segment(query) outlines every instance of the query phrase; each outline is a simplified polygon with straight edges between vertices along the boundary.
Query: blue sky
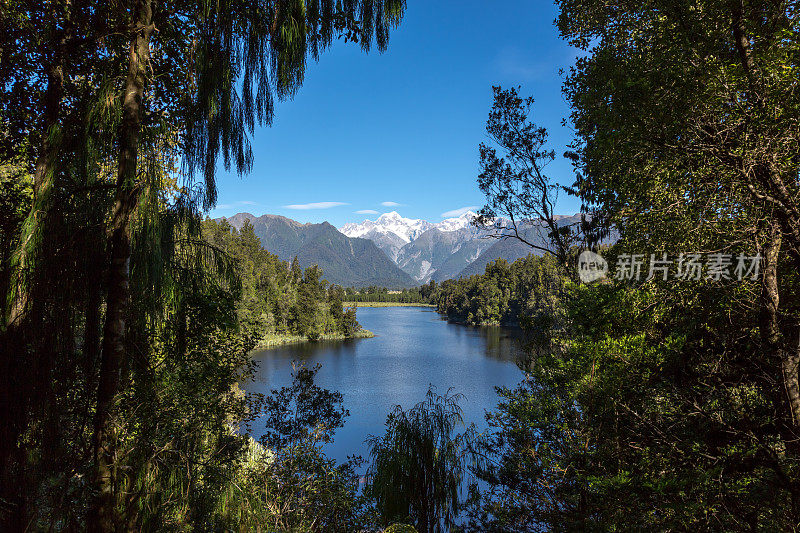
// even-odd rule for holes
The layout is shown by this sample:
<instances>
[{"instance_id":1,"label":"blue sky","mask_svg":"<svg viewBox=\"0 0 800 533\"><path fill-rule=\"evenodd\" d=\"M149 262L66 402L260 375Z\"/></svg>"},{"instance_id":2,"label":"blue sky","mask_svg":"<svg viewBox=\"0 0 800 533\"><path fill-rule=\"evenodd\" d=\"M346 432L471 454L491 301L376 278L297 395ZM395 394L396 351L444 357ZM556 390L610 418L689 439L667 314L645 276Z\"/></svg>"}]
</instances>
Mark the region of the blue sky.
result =
<instances>
[{"instance_id":1,"label":"blue sky","mask_svg":"<svg viewBox=\"0 0 800 533\"><path fill-rule=\"evenodd\" d=\"M364 54L357 45L337 43L307 68L306 81L293 100L277 104L273 127L257 129L252 140L255 159L251 174L240 177L221 168L218 174L219 201L211 216L230 216L238 212L280 214L304 222L328 221L337 226L395 210L404 216L436 221L463 208L482 205L483 197L477 186L478 144L486 139L484 127L491 104L491 85L522 85L522 94L535 96L533 120L549 129L551 142L559 158L548 167L548 173L562 183L572 183L572 167L561 157L573 134L562 123L569 109L562 95L559 69L571 66L577 53L561 40L553 23L558 11L550 2L532 0L515 2L436 0L409 0L405 18L392 35L387 52ZM579 203L562 195L557 212L574 214Z\"/></svg>"}]
</instances>

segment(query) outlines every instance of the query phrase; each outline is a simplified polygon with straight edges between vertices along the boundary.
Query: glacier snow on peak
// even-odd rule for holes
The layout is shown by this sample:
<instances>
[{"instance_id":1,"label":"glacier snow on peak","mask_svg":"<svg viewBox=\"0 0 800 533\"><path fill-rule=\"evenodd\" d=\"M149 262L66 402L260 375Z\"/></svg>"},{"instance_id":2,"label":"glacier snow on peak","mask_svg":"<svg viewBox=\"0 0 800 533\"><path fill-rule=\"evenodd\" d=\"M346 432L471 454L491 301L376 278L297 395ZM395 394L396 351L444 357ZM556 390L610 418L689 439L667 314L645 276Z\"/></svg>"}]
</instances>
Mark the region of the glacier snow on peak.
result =
<instances>
[{"instance_id":1,"label":"glacier snow on peak","mask_svg":"<svg viewBox=\"0 0 800 533\"><path fill-rule=\"evenodd\" d=\"M438 223L432 223L419 219L405 218L395 211L381 214L376 220L365 220L361 223L348 223L339 228L340 232L349 237L362 237L368 234L395 234L407 243L416 240L421 234L430 229L434 228L444 232L457 231L469 227L475 214L470 211L458 217L445 219Z\"/></svg>"}]
</instances>

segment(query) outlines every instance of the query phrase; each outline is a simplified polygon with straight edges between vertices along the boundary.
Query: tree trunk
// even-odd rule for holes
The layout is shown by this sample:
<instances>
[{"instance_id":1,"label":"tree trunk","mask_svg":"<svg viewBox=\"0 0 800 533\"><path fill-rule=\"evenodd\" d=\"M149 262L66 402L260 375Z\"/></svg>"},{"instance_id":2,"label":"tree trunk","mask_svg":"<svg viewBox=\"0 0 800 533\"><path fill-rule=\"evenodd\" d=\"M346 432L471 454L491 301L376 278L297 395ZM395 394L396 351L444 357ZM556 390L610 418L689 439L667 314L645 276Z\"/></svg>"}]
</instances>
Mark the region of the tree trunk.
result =
<instances>
[{"instance_id":1,"label":"tree trunk","mask_svg":"<svg viewBox=\"0 0 800 533\"><path fill-rule=\"evenodd\" d=\"M31 209L23 224L21 239L13 258L15 272L10 285L11 292L6 322L7 327L12 327L21 321L28 304L27 274L40 232L43 220L47 214L54 183L54 164L59 144L52 142L51 135L55 135L62 101L64 76L62 64L63 60L62 53L56 53L56 57L47 70L47 87L43 98L44 102L43 139L35 167L33 186L33 201ZM63 36L58 46L63 49L65 44Z\"/></svg>"},{"instance_id":2,"label":"tree trunk","mask_svg":"<svg viewBox=\"0 0 800 533\"><path fill-rule=\"evenodd\" d=\"M780 301L778 277L777 269L780 251L782 247L782 237L780 227L777 222L771 226L769 240L765 246L762 261L762 286L760 328L761 337L766 346L768 351L779 363L782 375L782 381L791 421L792 428L800 428L800 384L798 380L798 367L800 363L800 355L798 341L798 334L800 330L796 324L787 330L786 335L782 334L779 311Z\"/></svg>"},{"instance_id":3,"label":"tree trunk","mask_svg":"<svg viewBox=\"0 0 800 533\"><path fill-rule=\"evenodd\" d=\"M25 451L19 447L18 437L25 428L30 394L37 380L43 376L29 376L29 362L26 356L28 345L25 337L23 324L29 305L30 270L42 231L43 223L50 209L50 203L54 182L54 165L58 149L58 143L52 142L51 135L57 135L58 121L62 103L64 78L63 63L67 34L63 32L55 41L56 45L53 58L45 69L47 84L43 97L42 138L34 173L32 206L22 226L20 240L11 258L12 270L8 288L7 300L3 302L5 330L0 351L0 439L0 498L11 504L12 508L8 516L9 520L24 522L26 513L24 487L20 480L24 477L24 463Z\"/></svg>"},{"instance_id":4,"label":"tree trunk","mask_svg":"<svg viewBox=\"0 0 800 533\"><path fill-rule=\"evenodd\" d=\"M800 366L800 326L794 318L790 324L781 324L779 285L777 268L783 242L782 225L774 221L770 230L770 235L762 253L762 291L759 329L772 367L778 369L783 394L776 394L777 411L788 415L786 422L779 423L781 438L785 446L787 455L795 460L800 457L800 383L798 379L798 370ZM800 516L800 487L789 475L786 488L791 496L793 518L797 520ZM790 237L787 248L793 249Z\"/></svg>"},{"instance_id":5,"label":"tree trunk","mask_svg":"<svg viewBox=\"0 0 800 533\"><path fill-rule=\"evenodd\" d=\"M761 336L771 354L779 356L783 387L790 412L793 437L785 445L800 453L800 443L796 440L800 433L800 384L797 379L800 366L800 324L792 323L787 335L781 335L779 308L779 297L777 269L778 258L782 243L781 225L786 235L788 248L800 267L800 214L789 188L773 166L767 161L755 167L755 179L764 189L777 212L770 229L770 240L765 247L763 260L762 301L760 323ZM756 92L762 86L754 80L755 63L746 29L742 4L734 2L732 12L732 32L736 52L748 80L749 90L748 98L758 107L763 107L763 100ZM787 182L792 183L796 177L796 169ZM760 200L767 197L760 193L755 196Z\"/></svg>"},{"instance_id":6,"label":"tree trunk","mask_svg":"<svg viewBox=\"0 0 800 533\"><path fill-rule=\"evenodd\" d=\"M123 116L119 134L119 153L115 201L110 230L110 255L106 312L94 426L93 448L95 464L93 478L96 494L89 515L89 531L113 531L116 523L113 478L113 442L110 424L112 405L118 391L120 372L126 357L126 320L130 303L129 282L129 264L131 252L130 232L131 220L138 200L137 173L138 153L143 111L142 102L149 59L149 40L153 30L151 0L137 0L133 6L133 28L129 46L129 68L122 97Z\"/></svg>"}]
</instances>

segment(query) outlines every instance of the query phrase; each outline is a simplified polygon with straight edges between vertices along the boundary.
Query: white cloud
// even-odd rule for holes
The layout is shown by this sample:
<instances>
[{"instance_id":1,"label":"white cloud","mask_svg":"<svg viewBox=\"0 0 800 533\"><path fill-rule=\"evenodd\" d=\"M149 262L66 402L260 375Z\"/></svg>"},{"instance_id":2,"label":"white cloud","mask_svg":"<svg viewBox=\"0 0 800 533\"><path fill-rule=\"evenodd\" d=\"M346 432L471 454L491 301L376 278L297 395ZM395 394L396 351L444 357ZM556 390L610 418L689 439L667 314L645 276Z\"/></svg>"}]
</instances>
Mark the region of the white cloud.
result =
<instances>
[{"instance_id":1,"label":"white cloud","mask_svg":"<svg viewBox=\"0 0 800 533\"><path fill-rule=\"evenodd\" d=\"M458 217L470 211L476 211L480 206L468 206L444 212L441 215L442 218Z\"/></svg>"},{"instance_id":2,"label":"white cloud","mask_svg":"<svg viewBox=\"0 0 800 533\"><path fill-rule=\"evenodd\" d=\"M385 207L398 207L404 205L399 203L391 201L383 201L385 202L381 202L381 205Z\"/></svg>"},{"instance_id":3,"label":"white cloud","mask_svg":"<svg viewBox=\"0 0 800 533\"><path fill-rule=\"evenodd\" d=\"M360 214L368 214L373 215L378 214L378 211L369 209L363 209L365 210L361 210L355 211L355 213Z\"/></svg>"},{"instance_id":4,"label":"white cloud","mask_svg":"<svg viewBox=\"0 0 800 533\"><path fill-rule=\"evenodd\" d=\"M252 201L235 201L237 202L229 203L217 204L214 209L223 209L225 210L230 209L234 209L238 207L246 205L249 206L254 206L261 205L256 202Z\"/></svg>"},{"instance_id":5,"label":"white cloud","mask_svg":"<svg viewBox=\"0 0 800 533\"><path fill-rule=\"evenodd\" d=\"M532 56L515 46L503 48L496 58L495 63L496 67L503 76L519 80L539 80L557 71L558 66L557 59L552 57L545 57L544 60L531 60Z\"/></svg>"},{"instance_id":6,"label":"white cloud","mask_svg":"<svg viewBox=\"0 0 800 533\"><path fill-rule=\"evenodd\" d=\"M348 203L342 202L315 202L317 203L297 204L293 204L282 206L285 208L295 210L303 210L322 209L326 209L341 206L349 205Z\"/></svg>"}]
</instances>

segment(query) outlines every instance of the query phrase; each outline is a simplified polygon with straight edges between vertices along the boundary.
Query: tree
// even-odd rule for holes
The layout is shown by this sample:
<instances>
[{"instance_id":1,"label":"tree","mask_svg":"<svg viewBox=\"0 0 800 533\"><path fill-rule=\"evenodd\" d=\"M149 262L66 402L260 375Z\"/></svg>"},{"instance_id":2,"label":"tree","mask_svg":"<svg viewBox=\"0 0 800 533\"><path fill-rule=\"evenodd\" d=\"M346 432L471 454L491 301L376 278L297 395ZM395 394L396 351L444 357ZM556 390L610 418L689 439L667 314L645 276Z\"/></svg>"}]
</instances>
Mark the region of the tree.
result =
<instances>
[{"instance_id":1,"label":"tree","mask_svg":"<svg viewBox=\"0 0 800 533\"><path fill-rule=\"evenodd\" d=\"M367 474L370 494L376 499L379 512L386 525L396 521L411 520L419 532L429 533L444 531L452 527L461 507L460 496L467 466L476 460L469 447L476 436L472 425L462 434L453 434L457 425L464 425L459 403L460 395L438 395L430 388L425 399L406 412L399 405L387 416L385 435L381 437L372 436L368 439L371 463Z\"/></svg>"},{"instance_id":2,"label":"tree","mask_svg":"<svg viewBox=\"0 0 800 533\"><path fill-rule=\"evenodd\" d=\"M292 385L275 391L267 398L265 403L266 431L261 440L264 445L274 449L278 449L293 446L304 440L309 440L315 443L327 443L332 441L334 432L344 424L344 420L350 413L342 407L342 393L328 391L315 384L314 380L321 367L317 365L312 368L301 365L293 364Z\"/></svg>"},{"instance_id":3,"label":"tree","mask_svg":"<svg viewBox=\"0 0 800 533\"><path fill-rule=\"evenodd\" d=\"M345 336L350 337L354 336L361 328L361 327L357 320L357 307L349 307L344 312L341 319L342 328L342 332Z\"/></svg>"},{"instance_id":4,"label":"tree","mask_svg":"<svg viewBox=\"0 0 800 533\"><path fill-rule=\"evenodd\" d=\"M799 109L792 97L800 81L787 73L796 68L800 35L796 2L712 2L703 7L649 6L614 13L592 8L594 2L561 1L560 32L574 44L588 49L590 39L596 43L590 55L578 62L565 83L566 94L573 105L573 118L578 134L576 159L581 171L576 186L586 203L596 205L607 226L625 220L626 237L658 247L688 243L710 250L719 240L727 250L735 244L760 252L764 262L759 312L764 319L760 329L770 357L783 362L774 372L782 374L793 432L800 430L800 389L798 385L798 324L781 301L781 250L785 250L796 266L800 265L797 206L799 196L797 147L800 140ZM663 38L661 47L652 44Z\"/></svg>"},{"instance_id":5,"label":"tree","mask_svg":"<svg viewBox=\"0 0 800 533\"><path fill-rule=\"evenodd\" d=\"M335 430L342 427L349 412L342 407L342 395L319 387L313 382L320 366L308 368L303 365L294 365L292 385L274 391L265 400L265 433L261 440L267 451L248 470L242 496L236 499L249 507L244 520L234 521L231 526L257 528L269 524L274 530L331 531L347 532L366 529L371 526L372 517L365 498L359 492L359 483L356 468L361 465L361 459L355 457L340 465L324 455L321 446L332 441Z\"/></svg>"},{"instance_id":6,"label":"tree","mask_svg":"<svg viewBox=\"0 0 800 533\"><path fill-rule=\"evenodd\" d=\"M94 426L94 447L97 466L94 480L101 487L93 521L99 529L109 529L109 488L111 452L105 446L109 406L118 389L119 372L125 355L125 317L130 301L128 289L131 221L139 200L139 153L146 108L145 91L149 79L159 79L158 72L148 78L147 71L155 69L151 57L151 34L156 27L169 36L199 39L199 45L187 43L182 48L164 49L179 52L178 57L197 67L197 88L186 106L186 87L166 84L165 105L170 104L169 98L184 98L173 117L184 119L183 156L188 173L202 172L205 184L204 207L210 207L216 199L214 176L217 158L221 153L227 168L232 158L238 173L247 172L253 160L244 131L252 132L255 121L268 122L272 119L272 87L280 97L293 94L302 81L306 57L329 45L336 30L357 39L354 29L356 9L361 8L363 31L360 35L362 46L368 48L375 30L379 46L385 47L388 26L399 21L403 3L399 1L380 2L379 16L373 17L373 1L349 2L346 9L336 12L328 4L326 13L314 2L307 11L304 1L271 3L265 10L259 5L215 5L213 11L189 4L201 14L188 34L182 26L183 19L149 0L140 0L132 5L128 13L130 28L127 74L121 96L116 192L110 230L110 264L101 367ZM193 56L180 58L188 49ZM310 41L306 33L310 27Z\"/></svg>"},{"instance_id":7,"label":"tree","mask_svg":"<svg viewBox=\"0 0 800 533\"><path fill-rule=\"evenodd\" d=\"M564 188L552 180L545 172L546 165L554 160L555 152L547 148L548 132L529 120L534 98L520 96L517 88L506 89L493 87L494 101L486 127L487 134L495 146L480 143L480 163L482 171L478 178L478 185L488 200L476 219L477 224L495 229L494 237L499 239L514 238L541 252L554 255L562 265L567 265L570 249L576 242L578 234L575 227L559 224L555 209L559 191ZM510 225L497 219L498 216L507 217ZM532 232L541 238L537 240L528 234ZM546 228L547 234L541 235Z\"/></svg>"},{"instance_id":8,"label":"tree","mask_svg":"<svg viewBox=\"0 0 800 533\"><path fill-rule=\"evenodd\" d=\"M794 95L800 38L797 2L636 2L613 6L591 0L561 0L558 24L563 36L587 52L570 71L564 87L576 133L572 155L578 174L573 188L592 217L594 238L618 230L620 239L606 254L611 265L621 254L702 253L760 255L762 269L757 280L713 279L705 269L700 279L653 279L633 285L616 282L569 288L563 324L553 350L534 361L528 383L507 392L491 421L497 425L495 462L483 478L493 487L479 514L484 528L527 532L537 527L611 530L792 529L799 520L796 398L797 286L793 207L797 193L798 107Z\"/></svg>"},{"instance_id":9,"label":"tree","mask_svg":"<svg viewBox=\"0 0 800 533\"><path fill-rule=\"evenodd\" d=\"M12 258L3 268L10 280L6 287L0 369L3 373L0 454L0 480L4 501L13 502L9 524L28 524L32 510L25 502L39 491L27 470L34 455L25 432L49 429L38 422L49 416L54 425L61 415L58 374L80 367L87 388L85 412L91 413L93 470L85 475L94 488L88 530L111 530L117 520L119 494L113 477L115 412L120 398L141 384L151 354L152 324L176 311L176 318L185 316L184 300L172 283L203 262L220 265L217 254L200 240L199 212L216 202L214 175L218 160L245 173L253 161L247 138L257 123L270 124L274 99L290 97L302 83L308 58L316 59L336 38L385 49L390 29L399 22L405 6L402 0L369 0L340 3L297 0L229 3L137 1L119 4L83 0L50 4L15 1L0 8L3 27L0 103L4 119L1 144L3 166L18 160L33 179L33 197L24 222L15 233ZM176 335L183 338L183 318L177 318Z\"/></svg>"}]
</instances>

